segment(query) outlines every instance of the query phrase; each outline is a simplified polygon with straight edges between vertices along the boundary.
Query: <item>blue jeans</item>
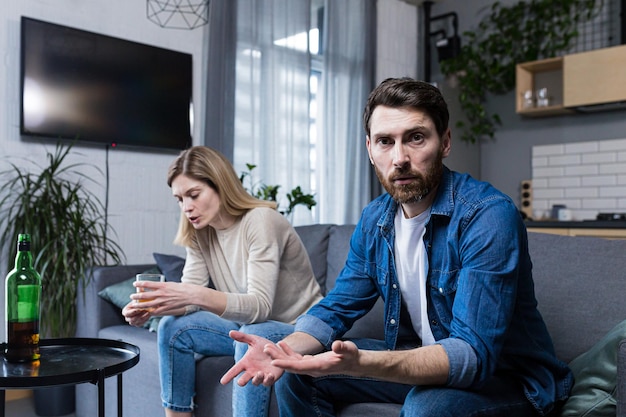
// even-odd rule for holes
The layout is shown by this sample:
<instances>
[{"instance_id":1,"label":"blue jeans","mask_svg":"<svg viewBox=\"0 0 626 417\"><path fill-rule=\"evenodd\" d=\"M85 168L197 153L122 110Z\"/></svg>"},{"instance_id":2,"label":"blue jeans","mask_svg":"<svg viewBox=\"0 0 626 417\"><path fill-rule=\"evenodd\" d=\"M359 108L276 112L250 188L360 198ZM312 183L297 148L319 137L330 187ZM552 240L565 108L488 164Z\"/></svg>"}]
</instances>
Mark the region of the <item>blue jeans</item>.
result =
<instances>
[{"instance_id":1,"label":"blue jeans","mask_svg":"<svg viewBox=\"0 0 626 417\"><path fill-rule=\"evenodd\" d=\"M439 386L415 386L374 380L370 378L360 378L345 376L328 376L316 378L304 375L286 373L274 384L281 417L326 417L335 416L343 406L356 403L375 402L403 404L400 417L524 417L539 416L537 411L526 397L522 385L518 380L505 376L494 376L479 390L465 390ZM385 342L369 339L355 339L354 342L362 349L378 350L385 349Z\"/></svg>"},{"instance_id":2,"label":"blue jeans","mask_svg":"<svg viewBox=\"0 0 626 417\"><path fill-rule=\"evenodd\" d=\"M223 319L211 312L199 311L185 316L166 316L161 319L158 331L158 340L161 386L161 396L164 407L181 412L193 412L194 405L193 398L195 394L195 367L197 356L233 356L236 362L247 352L248 345L235 342L228 336L229 330L239 330L246 333L258 335L273 341L278 341L294 331L292 325L274 321L244 325ZM249 384L242 388L233 381L233 416L266 417L268 412L271 388ZM213 376L219 380L221 375Z\"/></svg>"},{"instance_id":3,"label":"blue jeans","mask_svg":"<svg viewBox=\"0 0 626 417\"><path fill-rule=\"evenodd\" d=\"M365 378L356 378L341 376L332 376L317 378L301 375L285 373L275 386L281 417L323 417L335 416L342 407L352 403L367 402L379 402L403 404L400 417L522 417L539 416L537 411L526 398L519 382L504 378L494 377L480 390L471 391L445 387L425 386L413 386L396 383L383 382Z\"/></svg>"}]
</instances>

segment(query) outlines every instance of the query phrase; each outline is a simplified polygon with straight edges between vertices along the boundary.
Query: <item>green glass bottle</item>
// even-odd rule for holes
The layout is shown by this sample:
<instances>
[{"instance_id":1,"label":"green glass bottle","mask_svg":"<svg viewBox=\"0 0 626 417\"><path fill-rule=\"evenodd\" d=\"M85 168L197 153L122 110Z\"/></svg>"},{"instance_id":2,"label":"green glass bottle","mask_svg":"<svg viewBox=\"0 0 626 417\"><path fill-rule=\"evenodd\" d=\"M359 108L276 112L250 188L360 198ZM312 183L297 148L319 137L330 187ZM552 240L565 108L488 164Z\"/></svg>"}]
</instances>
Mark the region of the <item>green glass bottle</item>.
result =
<instances>
[{"instance_id":1,"label":"green glass bottle","mask_svg":"<svg viewBox=\"0 0 626 417\"><path fill-rule=\"evenodd\" d=\"M42 288L40 275L33 267L33 259L30 249L30 234L19 234L14 269L8 273L5 283L6 348L5 359L10 362L30 362L39 360L40 356L39 345L39 332L40 304Z\"/></svg>"}]
</instances>

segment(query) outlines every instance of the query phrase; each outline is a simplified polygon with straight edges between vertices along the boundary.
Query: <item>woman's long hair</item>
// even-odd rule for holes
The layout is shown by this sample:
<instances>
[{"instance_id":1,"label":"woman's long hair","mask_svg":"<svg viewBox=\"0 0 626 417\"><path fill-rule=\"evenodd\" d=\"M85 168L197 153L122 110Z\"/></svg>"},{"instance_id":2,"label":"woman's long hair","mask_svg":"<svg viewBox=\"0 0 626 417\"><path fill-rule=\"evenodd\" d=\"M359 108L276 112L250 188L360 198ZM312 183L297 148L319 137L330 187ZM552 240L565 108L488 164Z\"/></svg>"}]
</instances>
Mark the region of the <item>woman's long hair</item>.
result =
<instances>
[{"instance_id":1,"label":"woman's long hair","mask_svg":"<svg viewBox=\"0 0 626 417\"><path fill-rule=\"evenodd\" d=\"M173 162L168 169L167 184L171 187L173 180L180 175L185 175L191 178L204 182L217 192L220 197L221 205L220 209L233 216L239 217L249 210L258 207L277 208L277 204L272 201L260 200L250 195L243 186L232 165L222 154L211 148L204 146L195 146L183 151ZM195 230L182 211L177 234L174 243L184 246L194 245L195 239Z\"/></svg>"}]
</instances>

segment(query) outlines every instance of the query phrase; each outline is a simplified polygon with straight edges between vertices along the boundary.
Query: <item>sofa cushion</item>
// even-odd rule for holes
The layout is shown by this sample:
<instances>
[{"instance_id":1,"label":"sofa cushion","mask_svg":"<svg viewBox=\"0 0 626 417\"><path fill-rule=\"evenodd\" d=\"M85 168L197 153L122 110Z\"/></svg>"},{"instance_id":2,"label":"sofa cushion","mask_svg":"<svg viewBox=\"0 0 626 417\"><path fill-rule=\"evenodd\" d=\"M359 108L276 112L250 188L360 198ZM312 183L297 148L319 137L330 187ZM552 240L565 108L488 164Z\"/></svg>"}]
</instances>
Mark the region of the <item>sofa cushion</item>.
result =
<instances>
[{"instance_id":1,"label":"sofa cushion","mask_svg":"<svg viewBox=\"0 0 626 417\"><path fill-rule=\"evenodd\" d=\"M327 276L325 292L326 293L333 288L337 277L343 268L346 262L349 249L349 243L355 228L355 225L338 225L332 227L330 231L330 237L328 245L328 252L326 260L327 264Z\"/></svg>"},{"instance_id":2,"label":"sofa cushion","mask_svg":"<svg viewBox=\"0 0 626 417\"><path fill-rule=\"evenodd\" d=\"M158 253L153 253L153 256L157 265L161 272L165 277L166 281L175 282L181 282L185 260L185 259L175 255L171 255Z\"/></svg>"},{"instance_id":3,"label":"sofa cushion","mask_svg":"<svg viewBox=\"0 0 626 417\"><path fill-rule=\"evenodd\" d=\"M570 365L575 378L575 383L572 389L570 397L562 409L561 417L586 416L602 417L607 416L615 416L616 410L617 353L619 342L626 338L626 320L615 327L588 351L573 360Z\"/></svg>"},{"instance_id":4,"label":"sofa cushion","mask_svg":"<svg viewBox=\"0 0 626 417\"><path fill-rule=\"evenodd\" d=\"M562 236L530 232L528 236L530 253L533 264L533 275L538 306L554 342L557 357L567 363L590 349L615 326L626 318L626 304L624 300L624 257L626 250L626 240L613 240L589 237Z\"/></svg>"},{"instance_id":5,"label":"sofa cushion","mask_svg":"<svg viewBox=\"0 0 626 417\"><path fill-rule=\"evenodd\" d=\"M310 259L315 277L325 295L325 288L327 276L327 265L326 261L328 246L330 225L309 225L305 226L299 226L295 228L304 245Z\"/></svg>"}]
</instances>

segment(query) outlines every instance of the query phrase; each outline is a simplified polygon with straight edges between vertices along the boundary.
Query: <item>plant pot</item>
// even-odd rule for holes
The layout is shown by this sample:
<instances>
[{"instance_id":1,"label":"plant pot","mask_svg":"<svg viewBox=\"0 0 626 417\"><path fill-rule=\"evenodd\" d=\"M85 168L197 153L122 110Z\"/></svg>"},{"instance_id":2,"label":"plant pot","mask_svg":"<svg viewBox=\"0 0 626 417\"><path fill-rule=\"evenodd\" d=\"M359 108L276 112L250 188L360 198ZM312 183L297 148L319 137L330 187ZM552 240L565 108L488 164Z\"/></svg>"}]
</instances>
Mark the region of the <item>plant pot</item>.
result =
<instances>
[{"instance_id":1,"label":"plant pot","mask_svg":"<svg viewBox=\"0 0 626 417\"><path fill-rule=\"evenodd\" d=\"M73 413L75 410L75 385L66 385L62 386L57 386L38 388L34 390L35 413L39 416L45 417L56 416L64 416Z\"/></svg>"}]
</instances>

